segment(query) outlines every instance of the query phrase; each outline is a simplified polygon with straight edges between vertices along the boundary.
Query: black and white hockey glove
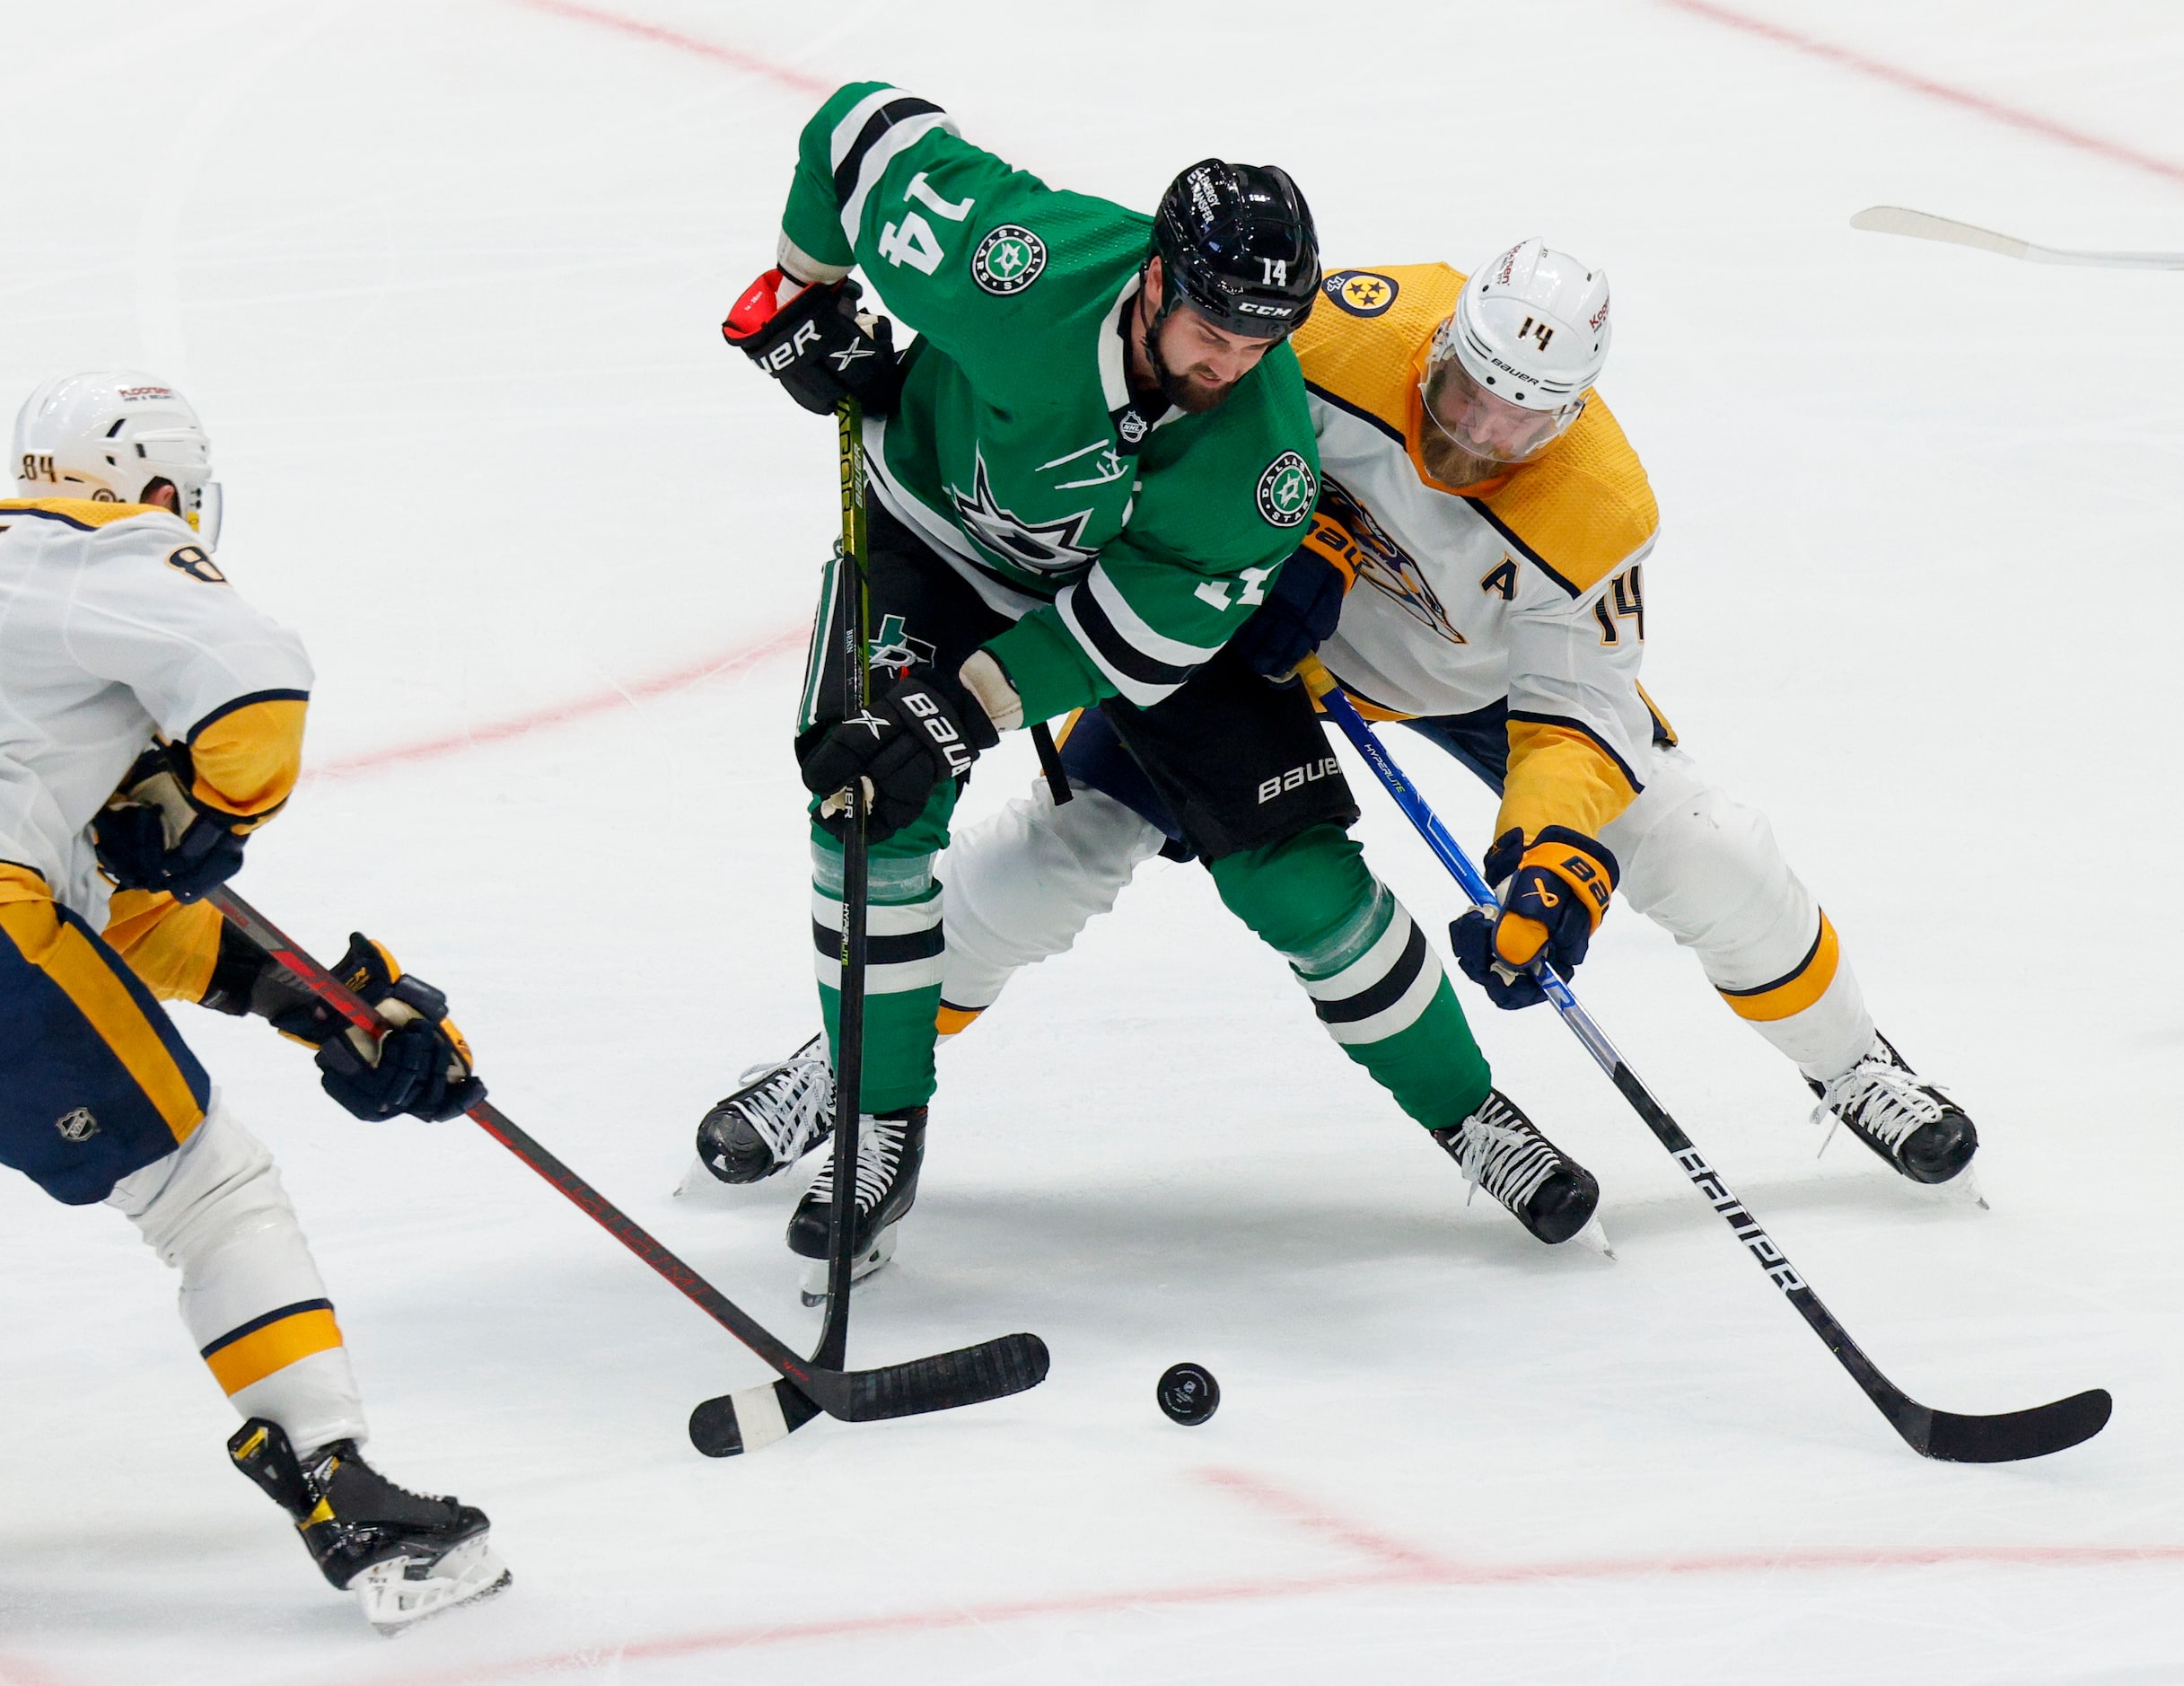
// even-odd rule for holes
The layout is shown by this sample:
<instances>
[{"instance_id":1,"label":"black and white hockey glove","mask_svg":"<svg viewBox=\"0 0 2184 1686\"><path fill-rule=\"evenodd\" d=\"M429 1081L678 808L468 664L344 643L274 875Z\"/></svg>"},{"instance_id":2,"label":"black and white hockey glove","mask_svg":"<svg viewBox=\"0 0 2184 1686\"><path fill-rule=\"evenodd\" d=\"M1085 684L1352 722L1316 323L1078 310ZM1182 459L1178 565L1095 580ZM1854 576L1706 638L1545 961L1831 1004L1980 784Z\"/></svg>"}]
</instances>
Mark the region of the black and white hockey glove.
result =
<instances>
[{"instance_id":1,"label":"black and white hockey glove","mask_svg":"<svg viewBox=\"0 0 2184 1686\"><path fill-rule=\"evenodd\" d=\"M241 865L247 833L255 821L206 804L192 795L196 778L188 746L178 742L153 745L137 759L108 805L92 820L93 846L101 868L122 889L170 892L180 901L193 901L234 875Z\"/></svg>"},{"instance_id":2,"label":"black and white hockey glove","mask_svg":"<svg viewBox=\"0 0 2184 1686\"><path fill-rule=\"evenodd\" d=\"M746 290L721 326L724 339L748 355L761 370L776 378L800 406L816 413L830 413L844 397L854 397L867 413L884 416L892 409L901 386L889 319L858 310L860 286L851 280L802 285L776 268L765 273Z\"/></svg>"},{"instance_id":3,"label":"black and white hockey glove","mask_svg":"<svg viewBox=\"0 0 2184 1686\"><path fill-rule=\"evenodd\" d=\"M866 838L876 842L915 822L941 781L967 775L976 754L996 744L999 733L982 704L957 680L933 673L902 680L857 717L831 726L803 759L803 782L814 795L831 800L861 778L869 800ZM818 823L839 835L847 826L846 803L823 799L817 812Z\"/></svg>"}]
</instances>

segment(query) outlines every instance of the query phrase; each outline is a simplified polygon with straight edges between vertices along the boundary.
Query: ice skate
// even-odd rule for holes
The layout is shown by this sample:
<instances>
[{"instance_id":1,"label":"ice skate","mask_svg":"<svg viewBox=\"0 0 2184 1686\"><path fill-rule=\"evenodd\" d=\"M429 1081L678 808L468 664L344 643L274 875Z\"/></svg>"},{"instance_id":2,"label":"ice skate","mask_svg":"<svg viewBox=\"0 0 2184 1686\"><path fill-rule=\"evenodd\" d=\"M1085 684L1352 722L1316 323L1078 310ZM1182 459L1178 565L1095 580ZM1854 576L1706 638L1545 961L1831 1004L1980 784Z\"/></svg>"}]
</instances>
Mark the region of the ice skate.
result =
<instances>
[{"instance_id":1,"label":"ice skate","mask_svg":"<svg viewBox=\"0 0 2184 1686\"><path fill-rule=\"evenodd\" d=\"M338 1441L314 1453L308 1464L298 1458L282 1428L267 1418L251 1418L227 1443L234 1464L294 1517L305 1546L331 1585L355 1593L365 1617L381 1634L391 1636L442 1611L497 1594L510 1585L513 1576L489 1546L487 1516L452 1497L425 1497L394 1486L364 1462L353 1441Z\"/></svg>"},{"instance_id":2,"label":"ice skate","mask_svg":"<svg viewBox=\"0 0 2184 1686\"><path fill-rule=\"evenodd\" d=\"M1590 1172L1560 1153L1508 1098L1495 1089L1478 1110L1456 1127L1429 1132L1462 1169L1473 1192L1481 1187L1509 1209L1539 1241L1553 1245L1599 1229L1593 1216L1599 1199L1598 1183ZM1612 1256L1601 1232L1593 1245Z\"/></svg>"},{"instance_id":3,"label":"ice skate","mask_svg":"<svg viewBox=\"0 0 2184 1686\"><path fill-rule=\"evenodd\" d=\"M833 1125L832 1075L823 1036L815 1036L785 1061L751 1067L741 1074L739 1089L707 1111L697 1131L697 1164L718 1181L732 1184L750 1184L777 1174L830 1137ZM698 1186L694 1168L676 1191L685 1193Z\"/></svg>"},{"instance_id":4,"label":"ice skate","mask_svg":"<svg viewBox=\"0 0 2184 1686\"><path fill-rule=\"evenodd\" d=\"M850 1280L853 1286L887 1264L894 1255L897 1225L891 1223L877 1232L867 1247L852 1256ZM824 1304L829 1297L829 1263L821 1258L806 1264L800 1288L802 1304L808 1308Z\"/></svg>"},{"instance_id":5,"label":"ice skate","mask_svg":"<svg viewBox=\"0 0 2184 1686\"><path fill-rule=\"evenodd\" d=\"M859 1125L852 1230L853 1282L876 1270L893 1256L894 1228L915 1204L928 1109L921 1106L881 1117L865 1116ZM830 1244L834 1168L831 1155L801 1200L786 1231L791 1251L816 1262L816 1270L805 1273L805 1304L817 1304L825 1297L827 1260Z\"/></svg>"},{"instance_id":6,"label":"ice skate","mask_svg":"<svg viewBox=\"0 0 2184 1686\"><path fill-rule=\"evenodd\" d=\"M1937 1185L1959 1179L1970 1164L1978 1145L1976 1128L1967 1115L1940 1089L1921 1080L1884 1036L1876 1033L1872 1048L1851 1069L1825 1083L1807 1079L1819 1100L1812 1115L1813 1122L1829 1126L1820 1146L1823 1153L1838 1122L1905 1178L1919 1184Z\"/></svg>"}]
</instances>

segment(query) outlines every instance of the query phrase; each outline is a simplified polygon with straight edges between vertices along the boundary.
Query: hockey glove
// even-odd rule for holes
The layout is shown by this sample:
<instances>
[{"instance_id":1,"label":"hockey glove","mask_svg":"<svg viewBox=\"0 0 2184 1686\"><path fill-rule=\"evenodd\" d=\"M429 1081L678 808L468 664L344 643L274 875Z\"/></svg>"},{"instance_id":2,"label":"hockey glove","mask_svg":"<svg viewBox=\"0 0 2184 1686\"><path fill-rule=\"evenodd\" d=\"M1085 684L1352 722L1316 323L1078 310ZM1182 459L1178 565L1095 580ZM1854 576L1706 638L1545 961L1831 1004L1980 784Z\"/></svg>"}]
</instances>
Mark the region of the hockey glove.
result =
<instances>
[{"instance_id":1,"label":"hockey glove","mask_svg":"<svg viewBox=\"0 0 2184 1686\"><path fill-rule=\"evenodd\" d=\"M901 384L888 319L856 309L861 289L854 280L802 285L776 268L762 276L747 289L721 326L724 339L748 355L761 370L776 378L801 407L816 413L830 413L844 397L855 397L868 414L885 415L892 409Z\"/></svg>"},{"instance_id":2,"label":"hockey glove","mask_svg":"<svg viewBox=\"0 0 2184 1686\"><path fill-rule=\"evenodd\" d=\"M166 891L183 902L194 901L233 875L241 866L247 831L256 821L206 804L191 795L195 776L188 746L179 742L155 744L140 755L110 803L92 821L93 845L101 865L120 889Z\"/></svg>"},{"instance_id":3,"label":"hockey glove","mask_svg":"<svg viewBox=\"0 0 2184 1686\"><path fill-rule=\"evenodd\" d=\"M1487 854L1484 871L1490 883L1506 879L1498 916L1471 911L1452 923L1449 933L1454 955L1466 976L1483 987L1498 1007L1514 1010L1546 999L1530 968L1542 959L1566 976L1584 960L1592 936L1606 911L1620 873L1612 853L1596 840L1567 827L1548 826L1529 847L1516 828L1505 832Z\"/></svg>"},{"instance_id":4,"label":"hockey glove","mask_svg":"<svg viewBox=\"0 0 2184 1686\"><path fill-rule=\"evenodd\" d=\"M1283 565L1267 598L1232 640L1236 652L1252 670L1285 688L1295 683L1295 666L1333 633L1340 616L1348 584L1340 570L1311 549L1299 549Z\"/></svg>"},{"instance_id":5,"label":"hockey glove","mask_svg":"<svg viewBox=\"0 0 2184 1686\"><path fill-rule=\"evenodd\" d=\"M326 1093L358 1118L374 1121L406 1113L434 1122L464 1113L485 1099L485 1084L472 1075L472 1058L467 1043L447 1013L445 994L400 969L384 946L353 932L348 950L329 970L391 1027L376 1041L315 997L272 1014L272 1023L282 1032L315 1046Z\"/></svg>"},{"instance_id":6,"label":"hockey glove","mask_svg":"<svg viewBox=\"0 0 2184 1686\"><path fill-rule=\"evenodd\" d=\"M858 717L831 726L803 759L802 771L806 788L823 799L817 812L818 822L838 836L847 828L847 803L838 799L855 779L862 779L868 804L867 839L877 843L916 821L942 780L967 776L976 754L996 744L999 734L982 705L959 681L934 672L901 680Z\"/></svg>"}]
</instances>

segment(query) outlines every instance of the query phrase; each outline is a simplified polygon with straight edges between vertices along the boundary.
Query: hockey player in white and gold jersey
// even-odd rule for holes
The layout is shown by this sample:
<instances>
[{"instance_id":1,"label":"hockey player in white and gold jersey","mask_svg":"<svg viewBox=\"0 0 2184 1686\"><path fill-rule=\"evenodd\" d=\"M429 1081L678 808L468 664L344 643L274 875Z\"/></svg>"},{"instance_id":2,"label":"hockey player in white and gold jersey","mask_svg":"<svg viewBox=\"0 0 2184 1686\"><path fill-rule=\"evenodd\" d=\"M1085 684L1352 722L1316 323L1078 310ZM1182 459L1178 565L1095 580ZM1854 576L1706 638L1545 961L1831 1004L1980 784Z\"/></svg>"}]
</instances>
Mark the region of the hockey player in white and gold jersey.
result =
<instances>
[{"instance_id":1,"label":"hockey player in white and gold jersey","mask_svg":"<svg viewBox=\"0 0 2184 1686\"><path fill-rule=\"evenodd\" d=\"M1901 1175L1928 1184L1956 1179L1977 1151L1972 1121L1878 1033L1830 921L1784 858L1764 816L1733 801L1683 749L1637 681L1647 629L1644 574L1660 520L1642 462L1593 387L1612 331L1606 276L1533 240L1509 250L1470 280L1443 264L1337 271L1295 340L1323 464L1321 495L1310 532L1236 645L1263 673L1282 678L1314 646L1362 714L1422 732L1494 786L1503 798L1486 870L1504 898L1499 918L1469 914L1451 929L1459 964L1504 1007L1543 998L1523 967L1543 953L1566 970L1578 962L1618 894L1689 947L1725 1004L1793 1061L1821 1102L1814 1117L1839 1120ZM996 998L1013 970L1069 946L1085 922L1111 905L1139 862L1174 845L1175 826L1090 720L1064 746L1074 799L1057 806L1043 787L956 838L946 856L943 1031L960 1031Z\"/></svg>"},{"instance_id":2,"label":"hockey player in white and gold jersey","mask_svg":"<svg viewBox=\"0 0 2184 1686\"><path fill-rule=\"evenodd\" d=\"M385 1631L507 1584L477 1508L405 1493L359 1456L366 1426L342 1332L269 1153L232 1115L159 1002L181 997L236 1014L255 1011L318 1049L326 1089L361 1117L444 1116L480 1094L458 1032L381 949L360 937L338 969L396 1025L374 1046L360 1046L200 897L238 870L249 835L279 812L296 781L312 671L297 637L241 599L214 560L218 508L206 443L193 409L164 382L134 372L96 372L48 382L24 404L14 435L21 497L0 502L0 1159L66 1204L117 1207L181 1278L181 1316L206 1365L245 1422L228 1445L237 1466L286 1509L321 1571Z\"/></svg>"}]
</instances>

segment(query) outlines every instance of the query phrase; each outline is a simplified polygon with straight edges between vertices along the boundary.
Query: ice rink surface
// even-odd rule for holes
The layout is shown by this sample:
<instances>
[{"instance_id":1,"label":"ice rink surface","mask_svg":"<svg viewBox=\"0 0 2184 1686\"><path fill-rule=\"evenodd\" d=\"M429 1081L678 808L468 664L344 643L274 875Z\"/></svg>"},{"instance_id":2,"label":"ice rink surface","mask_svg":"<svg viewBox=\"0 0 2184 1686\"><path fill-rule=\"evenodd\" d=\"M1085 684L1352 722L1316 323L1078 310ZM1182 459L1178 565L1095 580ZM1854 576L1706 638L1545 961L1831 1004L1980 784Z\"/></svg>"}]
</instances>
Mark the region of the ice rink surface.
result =
<instances>
[{"instance_id":1,"label":"ice rink surface","mask_svg":"<svg viewBox=\"0 0 2184 1686\"><path fill-rule=\"evenodd\" d=\"M856 1299L852 1359L876 1364L1026 1328L1052 1346L1052 1379L1014 1400L890 1425L819 1424L746 1460L706 1462L683 1437L694 1401L762 1379L762 1368L472 1126L354 1123L264 1026L177 1011L239 1112L275 1146L340 1311L390 1476L487 1506L515 1588L389 1646L321 1584L267 1502L224 1466L230 1417L173 1315L172 1283L120 1217L0 1185L0 1682L8 1686L502 1682L2160 1682L2184 1671L2184 1285L2175 1252L2183 915L2172 877L2184 606L2184 276L2056 269L1850 232L1861 206L1906 203L2062 246L2184 248L2184 20L2153 0L1767 0L1065 7L115 0L8 9L9 233L0 250L0 408L63 368L142 363L186 386L210 426L231 513L222 566L306 637L319 666L309 779L239 887L323 954L364 928L451 994L499 1103L759 1316L809 1342L781 1233L796 1186L672 1199L698 1112L812 1022L802 800L786 745L808 606L832 527L833 438L721 347L714 324L771 250L797 127L838 81L881 75L945 103L970 137L1053 180L1148 207L1176 169L1208 153L1285 163L1311 198L1331 267L1482 258L1534 232L1609 267L1619 326L1603 388L1651 468L1665 521L1648 588L1649 687L1697 753L1772 821L1839 928L1883 1028L1978 1120L1987 1212L1922 1196L1846 1138L1818 1160L1804 1088L1642 918L1611 916L1578 985L1601 1022L1885 1370L1930 1404L1997 1411L2104 1384L2118 1401L2107 1433L2044 1463L1929 1465L1901 1446L1551 1017L1472 1007L1501 1083L1599 1177L1619 1260L1536 1246L1338 1055L1278 962L1224 914L1200 869L1155 864L1106 922L944 1052L922 1195L895 1265ZM1457 911L1454 891L1358 768L1368 851L1423 919ZM1153 1378L1185 1357L1217 1372L1224 1405L1197 1431L1156 1413ZM1402 733L1392 741L1476 848L1491 800ZM998 804L1031 775L1020 742L980 766L968 811Z\"/></svg>"}]
</instances>

